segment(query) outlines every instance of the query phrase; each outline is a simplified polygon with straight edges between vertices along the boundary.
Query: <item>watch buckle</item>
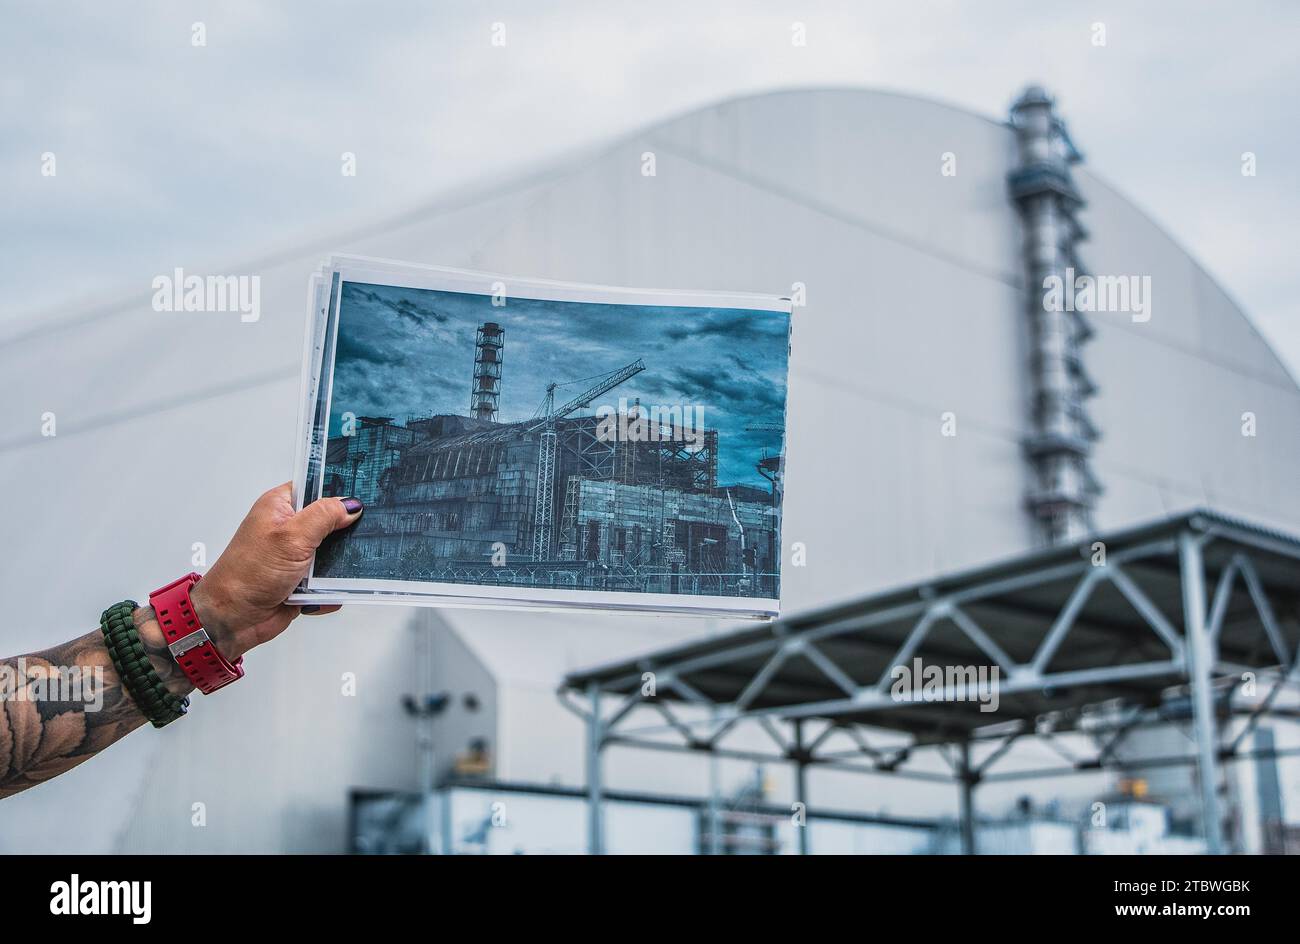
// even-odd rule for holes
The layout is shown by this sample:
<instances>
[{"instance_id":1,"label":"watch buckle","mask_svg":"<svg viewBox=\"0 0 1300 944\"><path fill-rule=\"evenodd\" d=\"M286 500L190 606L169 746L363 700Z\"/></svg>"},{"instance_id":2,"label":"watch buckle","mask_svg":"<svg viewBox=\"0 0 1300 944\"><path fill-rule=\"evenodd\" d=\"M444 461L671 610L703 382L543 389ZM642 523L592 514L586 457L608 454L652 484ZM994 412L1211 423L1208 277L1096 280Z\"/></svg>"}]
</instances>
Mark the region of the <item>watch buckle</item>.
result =
<instances>
[{"instance_id":1,"label":"watch buckle","mask_svg":"<svg viewBox=\"0 0 1300 944\"><path fill-rule=\"evenodd\" d=\"M204 629L201 628L169 644L168 648L174 658L178 659L187 652L205 643L210 643L210 638Z\"/></svg>"}]
</instances>

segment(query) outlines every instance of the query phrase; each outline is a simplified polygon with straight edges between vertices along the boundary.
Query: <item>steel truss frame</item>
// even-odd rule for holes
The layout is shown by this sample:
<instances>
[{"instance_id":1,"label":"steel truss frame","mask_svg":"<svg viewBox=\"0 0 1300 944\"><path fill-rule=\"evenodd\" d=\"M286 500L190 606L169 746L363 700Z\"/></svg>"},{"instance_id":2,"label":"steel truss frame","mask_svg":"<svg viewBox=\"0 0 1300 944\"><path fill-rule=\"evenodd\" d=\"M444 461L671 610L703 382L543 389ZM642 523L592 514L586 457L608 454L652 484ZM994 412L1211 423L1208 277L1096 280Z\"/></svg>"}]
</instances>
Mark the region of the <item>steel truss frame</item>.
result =
<instances>
[{"instance_id":1,"label":"steel truss frame","mask_svg":"<svg viewBox=\"0 0 1300 944\"><path fill-rule=\"evenodd\" d=\"M1040 778L1120 768L1115 754L1129 734L1138 728L1175 723L1166 706L1128 705L1099 726L1090 706L992 724L955 739L939 722L933 732L912 731L904 743L873 743L880 733L861 717L917 701L890 696L890 668L877 680L862 684L818 646L823 640L863 633L904 617L915 621L888 666L906 665L924 646L927 635L940 620L948 620L1002 671L1001 696L1053 688L1109 684L1171 676L1182 678L1189 700L1195 756L1125 758L1125 767L1196 766L1204 836L1210 853L1226 852L1217 789L1221 762L1250 758L1290 756L1300 751L1245 751L1242 744L1263 716L1300 720L1300 711L1279 710L1274 703L1283 688L1300 684L1300 644L1293 653L1258 572L1254 554L1281 555L1300 566L1300 543L1188 515L1172 534L1121 549L1097 565L1085 557L962 586L957 592L921 594L919 599L799 629L777 623L771 636L692 656L670 650L635 661L635 671L596 680L596 671L571 675L559 689L560 700L586 723L590 853L604 852L602 756L608 746L704 754L761 763L787 763L795 766L796 800L807 808L806 770L815 767L957 784L963 853L975 852L975 788L984 781ZM1051 660L1070 635L1091 592L1107 583L1129 602L1164 648L1162 657L1134 663L1052 672ZM1063 579L1074 578L1073 590L1038 639L1031 659L1015 661L965 609L978 601ZM1221 660L1219 653L1232 593L1240 581L1271 648L1272 663L1252 667ZM841 697L767 707L753 706L788 658L803 656L841 691ZM1137 563L1158 556L1176 559L1184 614L1183 627L1176 627L1144 590ZM707 696L685 678L693 673L756 657L763 661L734 699L722 703ZM1061 755L1067 763L1062 767L993 771L1017 742L1033 737ZM1236 547L1207 600L1203 554L1207 544L1227 539ZM728 748L722 741L743 724L760 728L776 747L774 752ZM1258 674L1269 690L1255 705L1231 705L1244 671ZM1066 732L1086 734L1100 743L1091 757L1069 751L1058 740ZM948 773L914 769L906 765L930 751L945 759ZM838 734L848 738L853 747L831 751L826 744ZM658 723L632 727L629 718L656 714ZM946 684L938 707L963 695ZM800 830L800 853L808 853L808 829ZM1296 626L1299 609L1287 615L1287 625ZM687 718L677 707L684 705L700 716Z\"/></svg>"}]
</instances>

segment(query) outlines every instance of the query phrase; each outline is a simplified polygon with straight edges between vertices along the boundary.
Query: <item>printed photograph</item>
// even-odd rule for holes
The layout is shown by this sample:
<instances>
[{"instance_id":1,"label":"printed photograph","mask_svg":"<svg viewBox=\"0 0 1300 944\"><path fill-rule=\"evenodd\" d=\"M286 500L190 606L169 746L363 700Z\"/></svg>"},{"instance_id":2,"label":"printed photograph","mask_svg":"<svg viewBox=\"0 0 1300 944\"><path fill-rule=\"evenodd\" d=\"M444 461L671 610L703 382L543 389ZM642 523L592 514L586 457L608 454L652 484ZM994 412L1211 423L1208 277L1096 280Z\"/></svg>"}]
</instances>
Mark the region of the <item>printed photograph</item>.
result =
<instances>
[{"instance_id":1,"label":"printed photograph","mask_svg":"<svg viewBox=\"0 0 1300 944\"><path fill-rule=\"evenodd\" d=\"M356 527L332 537L317 554L313 579L391 581L766 599L779 599L782 462L790 317L783 311L582 302L496 296L346 281L341 284L324 446L316 449L323 496L358 496L367 510Z\"/></svg>"}]
</instances>

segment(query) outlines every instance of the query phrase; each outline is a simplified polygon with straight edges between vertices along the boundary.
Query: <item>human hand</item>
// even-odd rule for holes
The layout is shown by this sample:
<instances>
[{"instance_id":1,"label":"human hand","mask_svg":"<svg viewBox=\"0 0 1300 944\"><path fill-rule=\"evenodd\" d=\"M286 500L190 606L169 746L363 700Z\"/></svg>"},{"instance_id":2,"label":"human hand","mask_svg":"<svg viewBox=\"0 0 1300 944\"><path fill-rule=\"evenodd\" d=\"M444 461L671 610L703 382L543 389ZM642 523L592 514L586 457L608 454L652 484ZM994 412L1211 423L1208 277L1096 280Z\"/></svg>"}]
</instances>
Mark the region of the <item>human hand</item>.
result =
<instances>
[{"instance_id":1,"label":"human hand","mask_svg":"<svg viewBox=\"0 0 1300 944\"><path fill-rule=\"evenodd\" d=\"M331 532L355 524L364 508L360 499L323 498L295 512L289 482L264 493L251 508L226 549L190 593L195 612L219 652L232 662L250 649L278 636L300 612L323 613L337 611L338 605L309 610L283 602L307 572L316 549Z\"/></svg>"}]
</instances>

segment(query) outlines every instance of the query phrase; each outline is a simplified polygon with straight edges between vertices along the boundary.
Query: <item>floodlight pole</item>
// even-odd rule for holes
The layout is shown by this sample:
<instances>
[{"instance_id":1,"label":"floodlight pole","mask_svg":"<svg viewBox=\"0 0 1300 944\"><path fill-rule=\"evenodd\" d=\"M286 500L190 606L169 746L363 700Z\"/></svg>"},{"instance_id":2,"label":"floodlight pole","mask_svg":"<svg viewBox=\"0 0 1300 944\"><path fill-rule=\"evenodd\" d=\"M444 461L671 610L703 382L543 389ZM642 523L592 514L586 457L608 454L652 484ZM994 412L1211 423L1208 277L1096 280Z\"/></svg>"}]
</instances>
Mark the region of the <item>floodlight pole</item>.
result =
<instances>
[{"instance_id":1,"label":"floodlight pole","mask_svg":"<svg viewBox=\"0 0 1300 944\"><path fill-rule=\"evenodd\" d=\"M959 745L960 753L960 766L957 772L960 786L959 807L961 851L963 855L976 855L975 815L974 806L974 792L978 777L971 768L970 757L970 746L968 741L964 741Z\"/></svg>"},{"instance_id":2,"label":"floodlight pole","mask_svg":"<svg viewBox=\"0 0 1300 944\"><path fill-rule=\"evenodd\" d=\"M1214 661L1213 647L1206 624L1206 607L1201 538L1198 534L1186 529L1179 534L1179 556L1186 638L1187 670L1191 691L1199 786L1201 797L1203 828L1208 854L1224 854L1224 845L1217 791L1218 784L1216 724L1210 684L1210 668Z\"/></svg>"},{"instance_id":3,"label":"floodlight pole","mask_svg":"<svg viewBox=\"0 0 1300 944\"><path fill-rule=\"evenodd\" d=\"M590 715L587 720L588 732L588 746L586 770L588 793L588 831L589 855L600 855L604 854L603 841L602 788L601 756L603 745L603 730L601 716L600 693L598 685L593 682L588 687Z\"/></svg>"}]
</instances>

